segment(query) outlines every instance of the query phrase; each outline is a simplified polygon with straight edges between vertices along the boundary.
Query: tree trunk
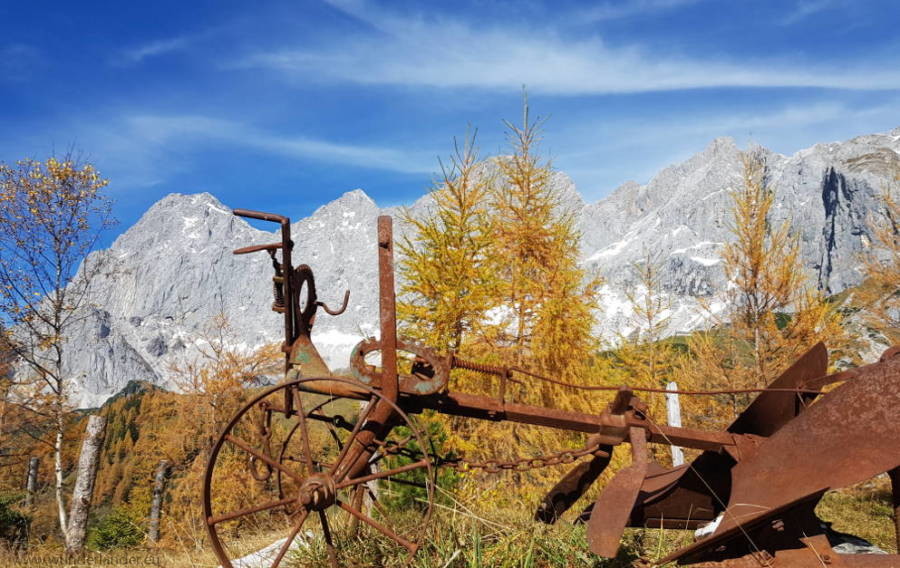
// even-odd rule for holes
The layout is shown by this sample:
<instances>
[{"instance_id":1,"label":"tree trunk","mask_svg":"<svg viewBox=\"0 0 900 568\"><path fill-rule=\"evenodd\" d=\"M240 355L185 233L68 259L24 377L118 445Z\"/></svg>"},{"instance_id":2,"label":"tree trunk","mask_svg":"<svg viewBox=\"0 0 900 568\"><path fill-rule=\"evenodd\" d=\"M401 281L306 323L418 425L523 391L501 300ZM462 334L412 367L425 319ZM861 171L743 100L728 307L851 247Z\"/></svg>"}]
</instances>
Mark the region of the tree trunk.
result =
<instances>
[{"instance_id":1,"label":"tree trunk","mask_svg":"<svg viewBox=\"0 0 900 568\"><path fill-rule=\"evenodd\" d=\"M38 467L39 465L39 458L35 457L30 457L27 473L25 506L29 508L34 504L34 495L36 491Z\"/></svg>"},{"instance_id":2,"label":"tree trunk","mask_svg":"<svg viewBox=\"0 0 900 568\"><path fill-rule=\"evenodd\" d=\"M77 470L77 478L70 505L69 521L66 533L66 552L73 555L80 553L84 545L88 515L95 482L104 435L106 422L106 417L94 415L89 417Z\"/></svg>"},{"instance_id":3,"label":"tree trunk","mask_svg":"<svg viewBox=\"0 0 900 568\"><path fill-rule=\"evenodd\" d=\"M148 537L151 542L155 543L159 541L159 529L162 499L165 485L165 481L169 465L166 460L160 460L155 474L150 515Z\"/></svg>"},{"instance_id":4,"label":"tree trunk","mask_svg":"<svg viewBox=\"0 0 900 568\"><path fill-rule=\"evenodd\" d=\"M62 451L64 431L64 419L62 407L62 403L57 400L55 433L53 449L54 459L54 483L59 525L65 541L68 541L68 518L65 505L63 487Z\"/></svg>"}]
</instances>

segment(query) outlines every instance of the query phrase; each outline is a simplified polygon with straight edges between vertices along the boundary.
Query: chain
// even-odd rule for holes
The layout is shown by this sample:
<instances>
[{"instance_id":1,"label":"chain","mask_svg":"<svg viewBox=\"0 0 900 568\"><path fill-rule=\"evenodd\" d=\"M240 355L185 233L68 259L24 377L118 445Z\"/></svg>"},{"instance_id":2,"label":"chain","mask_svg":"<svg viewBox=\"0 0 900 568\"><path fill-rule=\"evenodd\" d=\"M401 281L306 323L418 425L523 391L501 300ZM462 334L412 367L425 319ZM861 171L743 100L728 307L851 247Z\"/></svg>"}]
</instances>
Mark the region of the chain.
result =
<instances>
[{"instance_id":1,"label":"chain","mask_svg":"<svg viewBox=\"0 0 900 568\"><path fill-rule=\"evenodd\" d=\"M569 464L589 455L600 456L609 454L599 449L601 444L594 443L577 450L565 450L540 456L519 458L507 461L494 459L482 461L472 461L461 458L438 458L437 465L450 468L461 472L479 470L492 474L507 471L526 472L542 468L565 464Z\"/></svg>"},{"instance_id":2,"label":"chain","mask_svg":"<svg viewBox=\"0 0 900 568\"><path fill-rule=\"evenodd\" d=\"M483 461L473 461L462 458L452 458L430 455L437 467L446 467L461 472L480 470L490 474L499 473L503 471L525 472L563 464L569 464L589 455L598 456L609 456L608 452L599 449L601 445L599 442L588 444L580 449L574 450L564 450L540 456L519 458L511 460L503 460L491 459ZM383 442L375 440L374 444L380 447L385 454L400 455L416 461L423 458L424 453L406 448L402 443L393 441Z\"/></svg>"},{"instance_id":3,"label":"chain","mask_svg":"<svg viewBox=\"0 0 900 568\"><path fill-rule=\"evenodd\" d=\"M622 385L615 386L609 385L587 385L570 383L539 374L524 368L515 366L507 367L484 364L463 359L452 353L449 359L452 368L459 368L496 376L520 384L525 384L521 381L512 378L512 373L522 374L543 382L573 389L589 391L618 391L625 389L636 392L642 392L685 395L690 396L712 396L726 394L743 394L767 392L787 392L801 394L819 395L824 394L821 390L802 388L784 388L776 387L698 391L680 390L671 390L660 388L641 387Z\"/></svg>"}]
</instances>

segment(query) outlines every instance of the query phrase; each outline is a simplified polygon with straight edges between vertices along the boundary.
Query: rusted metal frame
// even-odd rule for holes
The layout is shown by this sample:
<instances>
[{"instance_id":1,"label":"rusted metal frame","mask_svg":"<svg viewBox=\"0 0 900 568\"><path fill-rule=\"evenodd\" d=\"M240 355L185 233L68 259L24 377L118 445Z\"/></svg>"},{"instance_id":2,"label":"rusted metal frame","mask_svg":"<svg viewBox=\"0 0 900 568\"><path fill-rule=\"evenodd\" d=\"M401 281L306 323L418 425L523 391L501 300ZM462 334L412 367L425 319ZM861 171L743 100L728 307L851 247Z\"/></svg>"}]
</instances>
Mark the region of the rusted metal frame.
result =
<instances>
[{"instance_id":1,"label":"rusted metal frame","mask_svg":"<svg viewBox=\"0 0 900 568\"><path fill-rule=\"evenodd\" d=\"M594 505L588 523L586 536L591 551L603 557L611 558L615 557L624 531L639 494L649 463L649 458L646 442L646 432L639 427L633 426L629 428L629 440L632 451L632 463L617 473L598 497Z\"/></svg>"},{"instance_id":2,"label":"rusted metal frame","mask_svg":"<svg viewBox=\"0 0 900 568\"><path fill-rule=\"evenodd\" d=\"M616 427L624 429L633 426L643 428L649 432L649 443L673 444L694 449L718 451L724 447L737 445L736 438L741 435L724 432L711 432L687 428L658 425L627 412L621 419L609 414L594 415L502 401L495 398L458 392L451 392L425 396L401 389L399 403L406 412L419 413L427 409L449 415L495 421L508 421L593 434L601 427ZM337 395L362 400L365 391L346 385L339 389L329 387L328 392L316 390L313 384L300 389L323 394Z\"/></svg>"},{"instance_id":3,"label":"rusted metal frame","mask_svg":"<svg viewBox=\"0 0 900 568\"><path fill-rule=\"evenodd\" d=\"M726 446L735 446L735 435L725 432L710 432L686 428L680 428L656 425L638 417L630 415L618 416L606 414L594 415L515 403L504 403L489 397L453 392L427 397L401 397L401 406L409 412L420 412L426 409L435 410L444 414L495 421L507 421L594 434L602 427L615 427L622 428L637 427L645 429L649 434L649 441L653 443L674 443L681 446L704 450L718 450Z\"/></svg>"},{"instance_id":4,"label":"rusted metal frame","mask_svg":"<svg viewBox=\"0 0 900 568\"><path fill-rule=\"evenodd\" d=\"M291 236L290 218L285 216L245 209L234 209L233 214L238 216L279 223L281 228L282 244L282 270L284 281L285 306L284 319L285 342L282 346L282 350L286 355L286 371L290 365L289 354L294 340L293 315L293 292L291 284L292 263L291 254L293 243Z\"/></svg>"},{"instance_id":5,"label":"rusted metal frame","mask_svg":"<svg viewBox=\"0 0 900 568\"><path fill-rule=\"evenodd\" d=\"M591 459L577 464L547 493L535 513L535 520L550 524L555 523L573 504L579 500L610 463L615 446L624 441L625 430L617 427L602 427L588 439L588 445L596 444L597 448ZM619 416L625 414L632 405L633 392L625 388L621 388L607 408L605 414Z\"/></svg>"},{"instance_id":6,"label":"rusted metal frame","mask_svg":"<svg viewBox=\"0 0 900 568\"><path fill-rule=\"evenodd\" d=\"M384 400L394 403L399 399L399 380L397 369L396 301L394 283L392 224L390 216L379 216L378 221L378 234L380 317L382 372L380 390ZM390 429L390 423L395 413L391 405L377 400L367 419L376 427L359 431L349 443L357 442L353 448L347 448L340 464L336 464L335 475L337 483L348 477L355 477L365 468L374 451L371 446L374 439Z\"/></svg>"},{"instance_id":7,"label":"rusted metal frame","mask_svg":"<svg viewBox=\"0 0 900 568\"><path fill-rule=\"evenodd\" d=\"M500 401L494 398L457 392L450 392L438 395L423 396L401 390L399 403L404 410L411 413L420 413L424 410L434 410L443 414L493 421L508 421L593 434L603 427L627 428L633 426L645 429L649 434L649 443L673 444L694 449L717 451L725 447L737 445L736 438L742 436L725 432L711 432L694 429L653 424L639 417L627 414L620 418L609 415L596 415ZM339 393L332 389L327 392L322 392L310 387L299 388L321 394L337 394L362 401L363 391L348 388Z\"/></svg>"},{"instance_id":8,"label":"rusted metal frame","mask_svg":"<svg viewBox=\"0 0 900 568\"><path fill-rule=\"evenodd\" d=\"M392 221L390 216L378 216L378 241L379 281L379 303L380 315L382 382L381 387L383 395L393 402L397 402L399 391L399 383L397 369L396 299L394 281L393 245L392 232Z\"/></svg>"}]
</instances>

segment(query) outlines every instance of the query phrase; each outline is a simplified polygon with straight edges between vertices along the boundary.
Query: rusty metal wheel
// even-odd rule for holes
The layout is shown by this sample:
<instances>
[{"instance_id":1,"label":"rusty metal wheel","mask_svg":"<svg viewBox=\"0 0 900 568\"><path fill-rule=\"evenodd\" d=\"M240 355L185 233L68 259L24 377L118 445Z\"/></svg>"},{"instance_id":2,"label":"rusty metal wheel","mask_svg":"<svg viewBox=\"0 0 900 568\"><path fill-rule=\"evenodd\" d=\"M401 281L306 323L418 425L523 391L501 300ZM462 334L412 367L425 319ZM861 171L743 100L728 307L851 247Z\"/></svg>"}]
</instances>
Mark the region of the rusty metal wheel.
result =
<instances>
[{"instance_id":1,"label":"rusty metal wheel","mask_svg":"<svg viewBox=\"0 0 900 568\"><path fill-rule=\"evenodd\" d=\"M332 566L340 566L341 548L388 539L414 553L418 546L409 535L420 534L431 515L436 471L428 456L434 454L429 440L405 412L378 392L350 380L330 378L305 378L268 389L245 405L229 423L213 448L206 470L203 499L204 513L211 544L223 568L233 568L233 561L255 551L254 565L272 567L298 565L295 556L327 558ZM326 383L344 382L369 396L368 402L316 394L316 384ZM293 393L294 409L285 414L283 404L286 391ZM389 415L383 425L372 417Z\"/></svg>"}]
</instances>

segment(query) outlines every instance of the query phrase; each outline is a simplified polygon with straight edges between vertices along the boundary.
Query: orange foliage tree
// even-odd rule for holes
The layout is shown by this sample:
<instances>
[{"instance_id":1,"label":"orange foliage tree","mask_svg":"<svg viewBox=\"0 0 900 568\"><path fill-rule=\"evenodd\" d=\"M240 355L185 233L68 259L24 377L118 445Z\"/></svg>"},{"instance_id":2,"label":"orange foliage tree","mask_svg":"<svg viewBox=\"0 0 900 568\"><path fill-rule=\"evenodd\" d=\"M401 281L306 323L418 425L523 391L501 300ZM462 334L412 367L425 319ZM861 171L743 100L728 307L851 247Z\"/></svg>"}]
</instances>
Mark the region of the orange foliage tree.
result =
<instances>
[{"instance_id":1,"label":"orange foliage tree","mask_svg":"<svg viewBox=\"0 0 900 568\"><path fill-rule=\"evenodd\" d=\"M881 191L879 209L874 212L870 220L870 227L873 237L870 253L865 258L865 270L867 281L861 289L861 298L867 314L867 323L884 336L888 344L900 344L900 154L885 148L878 152L861 156L848 162L852 170L870 171L887 176L890 181Z\"/></svg>"},{"instance_id":2,"label":"orange foliage tree","mask_svg":"<svg viewBox=\"0 0 900 568\"><path fill-rule=\"evenodd\" d=\"M742 184L731 192L733 203L731 230L734 239L726 244L722 254L728 284L724 293L724 310L711 315L715 327L709 333L695 333L689 343L692 357L684 366L683 384L711 389L740 389L765 387L799 356L819 341L827 341L832 348L842 343L844 335L840 315L832 304L810 283L800 258L798 237L793 234L789 223L774 224L770 218L775 195L766 183L765 163L760 156L745 153ZM753 395L733 394L709 400L704 414L718 426L735 418Z\"/></svg>"}]
</instances>

